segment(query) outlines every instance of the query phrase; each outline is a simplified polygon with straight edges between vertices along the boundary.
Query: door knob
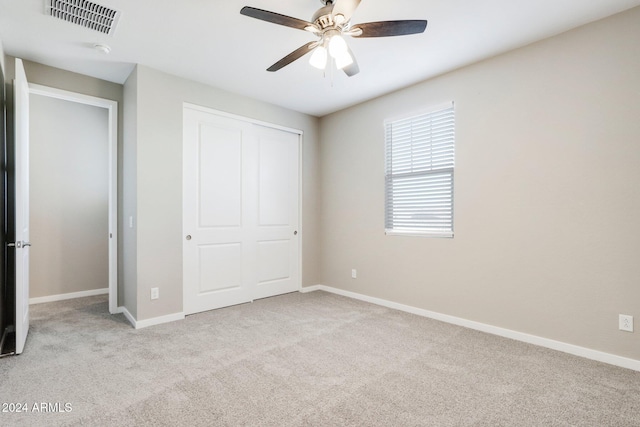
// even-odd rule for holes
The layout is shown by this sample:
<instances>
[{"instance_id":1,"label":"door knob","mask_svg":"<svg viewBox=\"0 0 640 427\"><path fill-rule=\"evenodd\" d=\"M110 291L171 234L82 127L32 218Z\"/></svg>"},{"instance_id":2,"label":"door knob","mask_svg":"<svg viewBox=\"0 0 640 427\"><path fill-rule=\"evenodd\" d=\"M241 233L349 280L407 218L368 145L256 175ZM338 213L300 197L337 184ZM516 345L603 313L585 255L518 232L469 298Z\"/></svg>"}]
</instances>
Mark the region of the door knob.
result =
<instances>
[{"instance_id":1,"label":"door knob","mask_svg":"<svg viewBox=\"0 0 640 427\"><path fill-rule=\"evenodd\" d=\"M191 238L191 235L187 235L186 238L186 240L191 240L192 236Z\"/></svg>"},{"instance_id":2,"label":"door knob","mask_svg":"<svg viewBox=\"0 0 640 427\"><path fill-rule=\"evenodd\" d=\"M297 229L296 232L295 230L293 234L295 235L299 234L298 233Z\"/></svg>"}]
</instances>

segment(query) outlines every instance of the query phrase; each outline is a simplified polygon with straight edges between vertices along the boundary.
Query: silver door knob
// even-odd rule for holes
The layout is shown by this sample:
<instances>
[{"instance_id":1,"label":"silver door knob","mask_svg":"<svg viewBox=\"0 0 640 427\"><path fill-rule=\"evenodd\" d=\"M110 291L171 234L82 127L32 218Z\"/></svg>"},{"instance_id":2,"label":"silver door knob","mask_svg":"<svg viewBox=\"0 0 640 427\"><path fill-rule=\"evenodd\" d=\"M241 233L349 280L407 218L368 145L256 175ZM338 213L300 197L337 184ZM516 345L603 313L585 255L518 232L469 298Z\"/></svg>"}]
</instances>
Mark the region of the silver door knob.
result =
<instances>
[{"instance_id":1,"label":"silver door knob","mask_svg":"<svg viewBox=\"0 0 640 427\"><path fill-rule=\"evenodd\" d=\"M295 230L293 234L295 235L299 234L298 233L297 229L296 232Z\"/></svg>"},{"instance_id":2,"label":"silver door knob","mask_svg":"<svg viewBox=\"0 0 640 427\"><path fill-rule=\"evenodd\" d=\"M186 238L186 240L191 240L192 236L191 238L191 235L187 235Z\"/></svg>"}]
</instances>

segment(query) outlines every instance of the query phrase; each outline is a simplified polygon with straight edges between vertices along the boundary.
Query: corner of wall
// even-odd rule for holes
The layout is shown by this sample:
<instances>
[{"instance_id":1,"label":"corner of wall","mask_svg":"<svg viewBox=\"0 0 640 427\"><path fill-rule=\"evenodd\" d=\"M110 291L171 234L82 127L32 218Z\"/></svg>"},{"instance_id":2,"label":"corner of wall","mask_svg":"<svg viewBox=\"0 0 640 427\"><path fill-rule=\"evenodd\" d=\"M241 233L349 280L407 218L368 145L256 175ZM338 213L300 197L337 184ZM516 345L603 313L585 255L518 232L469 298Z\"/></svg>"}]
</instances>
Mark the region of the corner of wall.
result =
<instances>
[{"instance_id":1,"label":"corner of wall","mask_svg":"<svg viewBox=\"0 0 640 427\"><path fill-rule=\"evenodd\" d=\"M0 67L3 73L5 73L6 68L5 67L5 56L2 41L0 38Z\"/></svg>"},{"instance_id":2,"label":"corner of wall","mask_svg":"<svg viewBox=\"0 0 640 427\"><path fill-rule=\"evenodd\" d=\"M119 210L120 235L119 262L120 267L119 280L123 297L121 303L135 320L137 316L137 205L137 142L138 126L137 122L138 110L138 75L136 66L124 84L123 99L123 138L121 150L119 152L121 166L119 178L122 186L120 193Z\"/></svg>"}]
</instances>

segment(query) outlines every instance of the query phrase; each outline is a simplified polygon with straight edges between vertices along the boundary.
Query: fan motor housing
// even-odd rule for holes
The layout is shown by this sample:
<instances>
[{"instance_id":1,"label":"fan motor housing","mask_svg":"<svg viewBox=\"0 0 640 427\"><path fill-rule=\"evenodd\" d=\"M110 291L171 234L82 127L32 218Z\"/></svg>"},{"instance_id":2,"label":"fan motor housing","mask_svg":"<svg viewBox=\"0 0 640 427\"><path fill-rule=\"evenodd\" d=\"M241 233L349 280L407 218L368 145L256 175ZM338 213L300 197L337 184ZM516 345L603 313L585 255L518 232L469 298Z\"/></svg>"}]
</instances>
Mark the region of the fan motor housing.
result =
<instances>
[{"instance_id":1,"label":"fan motor housing","mask_svg":"<svg viewBox=\"0 0 640 427\"><path fill-rule=\"evenodd\" d=\"M317 25L322 29L334 26L334 20L332 14L332 8L331 4L321 8L314 14L312 18L312 22Z\"/></svg>"}]
</instances>

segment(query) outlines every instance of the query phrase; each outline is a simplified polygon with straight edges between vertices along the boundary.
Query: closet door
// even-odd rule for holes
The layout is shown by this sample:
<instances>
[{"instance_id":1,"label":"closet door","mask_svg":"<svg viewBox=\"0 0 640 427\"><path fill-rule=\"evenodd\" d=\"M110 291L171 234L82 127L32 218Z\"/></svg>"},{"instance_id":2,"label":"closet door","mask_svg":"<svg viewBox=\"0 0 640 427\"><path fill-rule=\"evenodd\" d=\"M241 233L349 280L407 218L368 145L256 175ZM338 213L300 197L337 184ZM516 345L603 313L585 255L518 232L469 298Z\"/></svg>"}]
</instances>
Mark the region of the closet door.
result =
<instances>
[{"instance_id":1,"label":"closet door","mask_svg":"<svg viewBox=\"0 0 640 427\"><path fill-rule=\"evenodd\" d=\"M297 290L299 286L298 204L299 200L299 135L250 123L242 120L217 115L211 112L184 107L183 207L184 235L183 245L184 313L189 314L251 301L255 299Z\"/></svg>"},{"instance_id":2,"label":"closet door","mask_svg":"<svg viewBox=\"0 0 640 427\"><path fill-rule=\"evenodd\" d=\"M251 278L249 274L251 266L252 250L247 241L244 206L242 198L243 194L251 190L243 172L243 161L253 149L250 145L255 145L249 126L241 122L185 108L184 121L184 162L183 180L184 216L183 277L185 314L189 314L251 301Z\"/></svg>"},{"instance_id":3,"label":"closet door","mask_svg":"<svg viewBox=\"0 0 640 427\"><path fill-rule=\"evenodd\" d=\"M299 176L298 164L299 152L298 135L279 130L262 127L256 127L258 142L258 179L256 231L256 284L253 294L254 299L268 297L298 290L299 275L298 270L299 243L298 232Z\"/></svg>"}]
</instances>

